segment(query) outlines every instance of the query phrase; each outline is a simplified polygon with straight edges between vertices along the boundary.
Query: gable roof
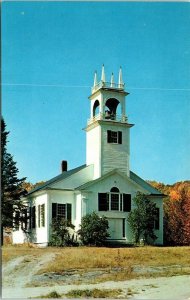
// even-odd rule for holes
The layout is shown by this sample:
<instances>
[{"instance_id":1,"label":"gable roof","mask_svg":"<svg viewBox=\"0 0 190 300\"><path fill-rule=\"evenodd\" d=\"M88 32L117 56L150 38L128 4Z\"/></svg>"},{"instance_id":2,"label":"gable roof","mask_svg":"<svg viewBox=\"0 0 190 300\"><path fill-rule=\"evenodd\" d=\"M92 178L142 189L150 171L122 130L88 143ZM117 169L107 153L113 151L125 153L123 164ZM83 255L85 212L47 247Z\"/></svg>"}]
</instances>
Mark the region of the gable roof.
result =
<instances>
[{"instance_id":1,"label":"gable roof","mask_svg":"<svg viewBox=\"0 0 190 300\"><path fill-rule=\"evenodd\" d=\"M130 175L129 177L121 172L117 169L114 169L101 177L93 180L91 180L81 185L74 188L74 190L84 190L90 186L95 184L100 181L112 175L113 174L117 173L126 179L130 180L131 181L139 186L139 185L144 189L148 191L152 196L165 196L165 195L161 193L156 189L136 174L134 172L130 171ZM83 165L78 167L70 170L69 171L65 171L59 175L49 180L43 184L31 190L26 196L26 197L36 192L50 188L52 184L54 184L71 176L75 174L81 170L87 168L86 164Z\"/></svg>"},{"instance_id":2,"label":"gable roof","mask_svg":"<svg viewBox=\"0 0 190 300\"><path fill-rule=\"evenodd\" d=\"M86 166L85 164L83 165L78 167L70 170L69 171L65 171L59 175L47 181L43 184L39 186L38 186L30 191L26 196L28 196L34 193L35 192L48 188L51 184L58 182L61 180L63 180L67 178L81 170L87 167Z\"/></svg>"},{"instance_id":3,"label":"gable roof","mask_svg":"<svg viewBox=\"0 0 190 300\"><path fill-rule=\"evenodd\" d=\"M143 187L144 189L149 190L152 195L157 195L162 196L160 195L164 196L164 194L163 194L158 190L144 180L136 174L134 172L130 171L130 178L139 185Z\"/></svg>"},{"instance_id":4,"label":"gable roof","mask_svg":"<svg viewBox=\"0 0 190 300\"><path fill-rule=\"evenodd\" d=\"M130 180L131 181L139 186L140 185L143 189L147 190L153 197L153 195L158 196L165 196L165 195L161 193L156 189L152 186L137 175L134 172L130 171L130 175L129 177L121 172L117 169L115 169L107 173L101 177L94 180L92 180L82 185L77 187L76 189L79 190L84 190L90 186L115 173L117 173L126 179Z\"/></svg>"}]
</instances>

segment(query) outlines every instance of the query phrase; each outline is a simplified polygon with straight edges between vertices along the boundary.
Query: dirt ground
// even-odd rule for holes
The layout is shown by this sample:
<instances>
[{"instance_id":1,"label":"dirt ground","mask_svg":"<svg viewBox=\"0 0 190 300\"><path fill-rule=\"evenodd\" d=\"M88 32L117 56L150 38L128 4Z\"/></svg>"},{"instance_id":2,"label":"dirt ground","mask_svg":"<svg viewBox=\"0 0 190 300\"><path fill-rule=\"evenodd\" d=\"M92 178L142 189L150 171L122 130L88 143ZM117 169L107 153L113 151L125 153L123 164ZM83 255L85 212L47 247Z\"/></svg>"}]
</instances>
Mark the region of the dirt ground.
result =
<instances>
[{"instance_id":1,"label":"dirt ground","mask_svg":"<svg viewBox=\"0 0 190 300\"><path fill-rule=\"evenodd\" d=\"M190 276L188 275L168 277L161 277L145 279L134 279L130 280L113 282L109 281L98 283L90 284L86 281L88 277L97 276L101 275L97 271L89 272L81 276L81 274L76 272L70 274L66 274L59 282L59 274L54 274L54 276L47 274L43 276L35 275L43 266L53 259L55 254L51 253L45 253L43 256L37 256L27 255L13 259L3 265L2 273L3 279L2 295L3 299L21 299L46 295L52 291L56 291L60 294L64 294L72 290L81 289L92 289L96 288L101 289L122 289L125 296L130 289L131 295L127 295L127 299L173 299L190 300ZM78 284L72 284L72 282L76 282L78 279Z\"/></svg>"}]
</instances>

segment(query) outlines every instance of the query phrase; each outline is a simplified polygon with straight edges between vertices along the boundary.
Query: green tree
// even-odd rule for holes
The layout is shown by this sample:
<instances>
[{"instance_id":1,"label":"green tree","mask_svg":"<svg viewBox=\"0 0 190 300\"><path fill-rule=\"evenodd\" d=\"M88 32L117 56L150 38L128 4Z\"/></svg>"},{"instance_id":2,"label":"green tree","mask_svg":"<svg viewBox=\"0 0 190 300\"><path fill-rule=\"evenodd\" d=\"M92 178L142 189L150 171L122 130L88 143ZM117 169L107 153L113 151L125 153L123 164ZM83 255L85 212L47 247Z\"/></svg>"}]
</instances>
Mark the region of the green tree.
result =
<instances>
[{"instance_id":1,"label":"green tree","mask_svg":"<svg viewBox=\"0 0 190 300\"><path fill-rule=\"evenodd\" d=\"M3 118L1 120L1 213L2 219L1 228L1 232L2 244L3 242L3 228L8 227L14 227L13 216L15 211L21 211L24 207L20 199L26 194L26 190L23 188L23 184L26 178L18 179L18 169L12 155L7 152L7 138L9 133L6 129L6 125ZM24 217L20 217L21 221ZM16 213L17 217L18 219L18 215Z\"/></svg>"},{"instance_id":2,"label":"green tree","mask_svg":"<svg viewBox=\"0 0 190 300\"><path fill-rule=\"evenodd\" d=\"M78 233L83 244L86 245L91 245L100 246L104 244L105 240L109 237L108 228L109 228L108 224L108 220L103 215L102 217L98 216L94 211L92 214L88 214L82 218L82 221L80 227L81 227Z\"/></svg>"},{"instance_id":3,"label":"green tree","mask_svg":"<svg viewBox=\"0 0 190 300\"><path fill-rule=\"evenodd\" d=\"M74 237L74 233L70 231L73 229L74 229L74 225L73 225L67 220L63 218L61 220L56 218L55 217L52 221L51 228L51 236L49 244L51 246L56 246L60 247L69 246L76 246L77 244L77 242Z\"/></svg>"},{"instance_id":4,"label":"green tree","mask_svg":"<svg viewBox=\"0 0 190 300\"><path fill-rule=\"evenodd\" d=\"M145 244L150 244L154 242L157 237L156 236L154 232L154 221L156 217L157 210L156 209L156 204L151 201L145 194L138 192L137 191L136 197L133 199L135 207L129 214L128 219L129 224L131 228L134 238L134 240L136 244L140 243L140 239L144 239L143 240Z\"/></svg>"}]
</instances>

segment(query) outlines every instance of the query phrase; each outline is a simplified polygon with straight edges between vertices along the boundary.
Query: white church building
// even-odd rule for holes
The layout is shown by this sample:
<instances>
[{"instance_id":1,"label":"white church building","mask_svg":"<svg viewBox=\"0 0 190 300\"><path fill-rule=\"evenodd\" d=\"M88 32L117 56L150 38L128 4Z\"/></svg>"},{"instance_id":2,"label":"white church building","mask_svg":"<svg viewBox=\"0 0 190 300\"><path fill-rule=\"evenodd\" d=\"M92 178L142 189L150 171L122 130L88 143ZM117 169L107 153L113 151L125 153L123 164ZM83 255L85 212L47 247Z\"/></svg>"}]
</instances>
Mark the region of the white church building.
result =
<instances>
[{"instance_id":1,"label":"white church building","mask_svg":"<svg viewBox=\"0 0 190 300\"><path fill-rule=\"evenodd\" d=\"M104 67L103 65L100 83L97 79L97 74L95 71L94 84L89 97L90 103L90 117L85 128L86 134L86 164L71 170L67 170L67 162L62 160L62 173L34 189L30 191L24 200L27 204L31 213L31 217L27 225L27 232L22 230L21 225L13 232L13 243L19 243L30 242L38 244L40 246L46 246L50 240L50 235L52 218L67 218L75 227L75 232L79 230L82 217L90 213L95 212L100 216L104 215L108 219L109 227L110 241L120 241L127 244L133 243L133 239L127 219L129 213L134 207L133 199L138 191L147 195L156 204L158 213L157 219L154 223L154 227L157 238L155 244L163 244L163 195L133 172L130 169L130 130L133 124L130 124L126 115L126 97L129 93L126 92L122 77L122 69L119 70L119 80L116 84L112 73L111 77L111 82L106 82Z\"/></svg>"}]
</instances>

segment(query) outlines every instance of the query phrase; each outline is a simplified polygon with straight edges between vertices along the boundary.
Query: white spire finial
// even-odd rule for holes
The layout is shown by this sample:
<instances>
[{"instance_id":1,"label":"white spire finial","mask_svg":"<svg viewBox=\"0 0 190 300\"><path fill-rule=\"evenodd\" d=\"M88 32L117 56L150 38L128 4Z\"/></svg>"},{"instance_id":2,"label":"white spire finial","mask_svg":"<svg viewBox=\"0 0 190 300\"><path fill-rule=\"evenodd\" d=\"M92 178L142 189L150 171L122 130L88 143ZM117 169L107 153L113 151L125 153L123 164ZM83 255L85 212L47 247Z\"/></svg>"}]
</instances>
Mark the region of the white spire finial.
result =
<instances>
[{"instance_id":1,"label":"white spire finial","mask_svg":"<svg viewBox=\"0 0 190 300\"><path fill-rule=\"evenodd\" d=\"M103 63L102 68L101 81L104 82L105 82L105 74L104 65Z\"/></svg>"},{"instance_id":2,"label":"white spire finial","mask_svg":"<svg viewBox=\"0 0 190 300\"><path fill-rule=\"evenodd\" d=\"M111 79L111 87L114 87L114 74L112 72Z\"/></svg>"},{"instance_id":3,"label":"white spire finial","mask_svg":"<svg viewBox=\"0 0 190 300\"><path fill-rule=\"evenodd\" d=\"M94 78L94 87L98 84L97 75L97 71L95 71Z\"/></svg>"},{"instance_id":4,"label":"white spire finial","mask_svg":"<svg viewBox=\"0 0 190 300\"><path fill-rule=\"evenodd\" d=\"M119 82L119 87L123 87L124 83L123 84L122 73L122 69L120 66L119 75L119 80L118 84Z\"/></svg>"}]
</instances>

